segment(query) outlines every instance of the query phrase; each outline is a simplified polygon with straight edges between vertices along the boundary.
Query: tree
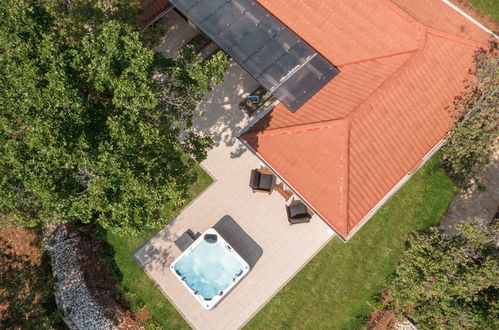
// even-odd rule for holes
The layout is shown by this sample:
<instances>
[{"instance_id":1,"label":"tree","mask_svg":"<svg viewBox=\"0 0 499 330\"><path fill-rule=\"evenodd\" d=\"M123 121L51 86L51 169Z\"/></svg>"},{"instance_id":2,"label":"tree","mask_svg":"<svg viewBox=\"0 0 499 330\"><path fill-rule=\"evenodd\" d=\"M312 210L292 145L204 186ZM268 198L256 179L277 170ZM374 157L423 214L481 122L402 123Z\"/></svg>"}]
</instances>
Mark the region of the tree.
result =
<instances>
[{"instance_id":1,"label":"tree","mask_svg":"<svg viewBox=\"0 0 499 330\"><path fill-rule=\"evenodd\" d=\"M85 223L97 222L105 228L130 234L160 222L160 209L167 203L179 204L185 199L187 188L195 179L195 160L202 160L211 144L209 135L189 130L198 103L213 84L221 82L227 66L227 57L220 52L207 61L199 59L187 48L179 60L163 59L144 44L142 36L132 24L123 23L125 15L120 15L120 5L112 14L122 20L89 19L91 23L77 21L79 15L63 12L56 17L55 5L90 4L113 4L122 2L81 0L67 3L61 0L32 1L5 0L0 9L0 209L22 224L33 225L52 220L79 220ZM71 22L75 23L70 33L63 28Z\"/></svg>"},{"instance_id":2,"label":"tree","mask_svg":"<svg viewBox=\"0 0 499 330\"><path fill-rule=\"evenodd\" d=\"M388 290L391 300L388 304L393 308L397 315L405 315L414 321L419 329L485 329L494 328L499 316L499 290L498 283L499 273L498 248L495 242L498 232L498 226L485 227L476 222L464 224L460 229L461 235L453 237L444 236L437 227L421 233L414 233L410 238L406 249L396 269L394 277L388 282Z\"/></svg>"},{"instance_id":3,"label":"tree","mask_svg":"<svg viewBox=\"0 0 499 330\"><path fill-rule=\"evenodd\" d=\"M475 57L475 66L474 73L476 80L458 97L454 103L453 111L456 121L450 132L449 137L442 148L442 163L448 174L460 188L470 188L477 180L477 176L490 161L490 157L494 146L496 145L499 134L499 60L497 54L497 45L493 43L490 51L480 50Z\"/></svg>"}]
</instances>

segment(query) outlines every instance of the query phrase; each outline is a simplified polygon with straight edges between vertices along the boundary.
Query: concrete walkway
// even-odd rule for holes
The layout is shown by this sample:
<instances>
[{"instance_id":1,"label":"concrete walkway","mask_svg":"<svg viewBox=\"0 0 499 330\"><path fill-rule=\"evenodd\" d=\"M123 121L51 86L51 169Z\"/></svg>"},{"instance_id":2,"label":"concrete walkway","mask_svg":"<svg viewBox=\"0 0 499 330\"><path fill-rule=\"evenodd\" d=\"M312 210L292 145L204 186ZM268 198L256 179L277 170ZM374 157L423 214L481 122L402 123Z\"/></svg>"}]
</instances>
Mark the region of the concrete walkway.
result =
<instances>
[{"instance_id":1,"label":"concrete walkway","mask_svg":"<svg viewBox=\"0 0 499 330\"><path fill-rule=\"evenodd\" d=\"M259 85L237 63L231 62L227 75L223 83L206 96L199 109L206 116L197 118L194 122L195 130L212 132L216 146L209 151L207 159L201 164L214 179L214 183L135 253L135 257L143 268L194 329L239 329L255 314L333 237L333 233L325 223L316 216L307 224L288 226L284 198L275 191L271 194L253 193L249 186L250 170L261 166L259 159L236 138L237 133L247 125L249 120L246 114L238 108L239 102ZM205 310L169 270L169 264L182 253L172 242L188 229L198 232L202 232L214 226L251 266L251 271L212 311ZM162 45L164 52L174 53L168 46Z\"/></svg>"},{"instance_id":2,"label":"concrete walkway","mask_svg":"<svg viewBox=\"0 0 499 330\"><path fill-rule=\"evenodd\" d=\"M158 24L162 24L166 27L166 31L160 41L160 44L154 49L167 58L178 58L180 48L197 35L200 31L196 28L185 21L175 10L171 10L158 21Z\"/></svg>"}]
</instances>

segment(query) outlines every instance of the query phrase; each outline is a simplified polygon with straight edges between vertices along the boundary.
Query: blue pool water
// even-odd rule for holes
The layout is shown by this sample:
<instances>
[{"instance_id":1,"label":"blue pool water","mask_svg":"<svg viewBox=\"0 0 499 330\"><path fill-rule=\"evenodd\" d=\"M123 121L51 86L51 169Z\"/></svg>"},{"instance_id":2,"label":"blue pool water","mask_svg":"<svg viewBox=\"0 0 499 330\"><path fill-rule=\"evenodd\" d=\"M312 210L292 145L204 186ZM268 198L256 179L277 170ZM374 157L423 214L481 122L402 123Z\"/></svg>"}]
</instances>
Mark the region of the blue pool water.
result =
<instances>
[{"instance_id":1,"label":"blue pool water","mask_svg":"<svg viewBox=\"0 0 499 330\"><path fill-rule=\"evenodd\" d=\"M183 279L186 283L194 292L199 294L208 300L219 294L231 284L237 276L241 275L245 266L238 257L234 256L224 245L217 243L209 243L203 240L188 254L184 256L175 263L175 270Z\"/></svg>"}]
</instances>

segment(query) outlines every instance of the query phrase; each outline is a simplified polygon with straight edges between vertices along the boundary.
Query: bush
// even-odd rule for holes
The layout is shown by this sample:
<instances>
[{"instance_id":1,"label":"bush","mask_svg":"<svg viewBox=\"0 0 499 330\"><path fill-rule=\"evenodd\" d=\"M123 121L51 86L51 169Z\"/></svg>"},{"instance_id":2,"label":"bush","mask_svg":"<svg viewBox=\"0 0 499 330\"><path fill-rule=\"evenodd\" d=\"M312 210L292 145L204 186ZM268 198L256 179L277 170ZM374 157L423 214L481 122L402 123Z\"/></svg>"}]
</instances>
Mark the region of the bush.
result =
<instances>
[{"instance_id":1,"label":"bush","mask_svg":"<svg viewBox=\"0 0 499 330\"><path fill-rule=\"evenodd\" d=\"M461 235L448 238L437 228L411 235L406 249L396 269L394 276L388 284L388 290L391 300L387 302L388 308L393 308L397 316L406 316L414 321L419 329L489 329L499 319L499 291L498 287L499 269L499 250L494 240L498 232L498 226L485 227L475 222L464 224L460 229Z\"/></svg>"},{"instance_id":2,"label":"bush","mask_svg":"<svg viewBox=\"0 0 499 330\"><path fill-rule=\"evenodd\" d=\"M132 312L137 313L145 306L145 303L140 296L128 290L129 289L122 285L118 285L120 286L117 288L118 292L122 294L130 305L129 307Z\"/></svg>"},{"instance_id":3,"label":"bush","mask_svg":"<svg viewBox=\"0 0 499 330\"><path fill-rule=\"evenodd\" d=\"M499 81L499 62L495 43L490 51L480 50L475 57L475 72L476 82L472 83L454 102L453 112L456 122L452 128L449 137L442 148L442 163L447 173L460 188L469 188L474 184L478 185L477 176L489 162L494 144L499 135L499 100L497 88Z\"/></svg>"}]
</instances>

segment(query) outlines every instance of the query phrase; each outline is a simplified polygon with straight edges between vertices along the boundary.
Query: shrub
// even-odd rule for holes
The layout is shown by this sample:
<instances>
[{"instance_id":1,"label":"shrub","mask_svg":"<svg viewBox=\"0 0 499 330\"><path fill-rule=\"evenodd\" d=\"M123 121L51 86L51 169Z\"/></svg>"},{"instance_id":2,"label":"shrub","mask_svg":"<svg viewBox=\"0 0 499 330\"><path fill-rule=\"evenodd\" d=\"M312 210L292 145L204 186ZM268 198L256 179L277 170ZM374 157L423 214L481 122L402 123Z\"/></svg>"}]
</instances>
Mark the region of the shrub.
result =
<instances>
[{"instance_id":1,"label":"shrub","mask_svg":"<svg viewBox=\"0 0 499 330\"><path fill-rule=\"evenodd\" d=\"M499 315L499 290L498 286L499 270L499 250L494 240L499 231L497 225L485 227L473 221L460 227L460 235L448 238L437 227L411 235L406 249L396 269L394 277L388 282L388 292L391 299L387 304L399 316L406 316L413 320L419 329L487 329L497 322Z\"/></svg>"},{"instance_id":2,"label":"shrub","mask_svg":"<svg viewBox=\"0 0 499 330\"><path fill-rule=\"evenodd\" d=\"M496 45L492 44L491 51L482 50L476 53L474 75L476 79L454 102L453 112L456 122L452 128L449 137L442 148L442 163L447 173L460 188L469 188L474 184L478 185L477 176L489 162L493 147L499 135L499 86L499 59L497 55Z\"/></svg>"}]
</instances>

